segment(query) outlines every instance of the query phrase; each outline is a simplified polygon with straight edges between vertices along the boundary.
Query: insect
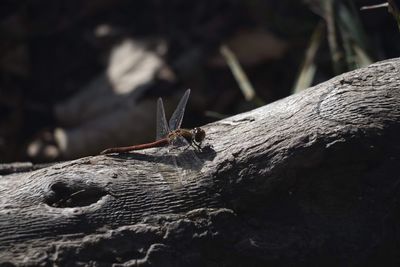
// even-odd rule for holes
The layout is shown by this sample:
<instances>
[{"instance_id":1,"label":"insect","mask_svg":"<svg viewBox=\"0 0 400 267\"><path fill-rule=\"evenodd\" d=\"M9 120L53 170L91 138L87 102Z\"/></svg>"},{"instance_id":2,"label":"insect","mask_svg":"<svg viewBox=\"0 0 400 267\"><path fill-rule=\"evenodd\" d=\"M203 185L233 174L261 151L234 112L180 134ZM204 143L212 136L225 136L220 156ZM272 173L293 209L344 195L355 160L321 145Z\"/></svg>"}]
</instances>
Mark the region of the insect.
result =
<instances>
[{"instance_id":1,"label":"insect","mask_svg":"<svg viewBox=\"0 0 400 267\"><path fill-rule=\"evenodd\" d=\"M168 125L166 118L163 102L161 98L158 99L157 106L157 130L156 141L149 143L141 144L130 146L109 148L102 151L101 154L118 153L123 153L157 147L162 147L170 145L178 145L187 144L200 150L201 149L201 145L206 135L205 131L199 127L196 127L192 129L186 129L180 128L182 122L187 102L190 95L190 89L187 89L170 119Z\"/></svg>"}]
</instances>

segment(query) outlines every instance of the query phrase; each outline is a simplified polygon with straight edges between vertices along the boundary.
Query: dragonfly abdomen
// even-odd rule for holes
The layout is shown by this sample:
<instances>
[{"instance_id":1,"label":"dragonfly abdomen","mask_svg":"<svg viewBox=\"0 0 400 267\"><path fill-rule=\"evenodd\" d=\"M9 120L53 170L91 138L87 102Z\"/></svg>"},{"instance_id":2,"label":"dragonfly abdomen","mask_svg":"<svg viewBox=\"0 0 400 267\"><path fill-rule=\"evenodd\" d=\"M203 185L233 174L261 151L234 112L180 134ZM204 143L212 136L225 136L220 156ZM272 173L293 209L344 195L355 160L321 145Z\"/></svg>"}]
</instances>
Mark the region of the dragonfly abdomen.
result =
<instances>
[{"instance_id":1,"label":"dragonfly abdomen","mask_svg":"<svg viewBox=\"0 0 400 267\"><path fill-rule=\"evenodd\" d=\"M122 153L132 151L139 150L156 147L161 147L165 146L169 144L169 139L167 138L163 138L165 139L161 139L154 142L143 144L131 146L123 147L110 148L102 151L100 154L118 153Z\"/></svg>"}]
</instances>

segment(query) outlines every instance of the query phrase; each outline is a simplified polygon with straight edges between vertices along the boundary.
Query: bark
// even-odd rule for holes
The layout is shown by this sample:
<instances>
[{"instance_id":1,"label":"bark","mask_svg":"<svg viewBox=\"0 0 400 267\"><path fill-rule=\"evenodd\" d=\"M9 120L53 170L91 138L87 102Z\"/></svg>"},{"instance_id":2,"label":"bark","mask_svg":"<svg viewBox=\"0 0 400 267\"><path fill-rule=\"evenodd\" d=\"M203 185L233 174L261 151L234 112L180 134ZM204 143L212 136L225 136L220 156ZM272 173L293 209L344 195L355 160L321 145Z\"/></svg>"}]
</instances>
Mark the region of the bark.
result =
<instances>
[{"instance_id":1,"label":"bark","mask_svg":"<svg viewBox=\"0 0 400 267\"><path fill-rule=\"evenodd\" d=\"M400 127L400 58L381 62L339 76L317 86L255 110L204 126L207 134L204 150L195 152L191 149L175 148L166 153L165 149L153 149L129 154L88 157L55 165L30 172L6 175L0 178L0 260L17 265L105 266L200 266L333 265L371 265L399 263L399 189L400 143L398 134ZM195 153L199 158L188 165L182 159L189 159Z\"/></svg>"}]
</instances>

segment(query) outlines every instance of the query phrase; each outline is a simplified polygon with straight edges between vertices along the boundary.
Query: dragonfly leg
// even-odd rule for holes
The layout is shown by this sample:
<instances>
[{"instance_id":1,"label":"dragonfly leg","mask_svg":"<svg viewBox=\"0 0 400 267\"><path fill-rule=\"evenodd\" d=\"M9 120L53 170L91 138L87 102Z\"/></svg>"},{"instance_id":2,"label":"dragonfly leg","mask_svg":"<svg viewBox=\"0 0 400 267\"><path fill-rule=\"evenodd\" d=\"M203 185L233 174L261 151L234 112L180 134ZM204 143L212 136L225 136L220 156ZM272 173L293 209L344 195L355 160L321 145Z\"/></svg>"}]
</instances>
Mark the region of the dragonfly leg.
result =
<instances>
[{"instance_id":1,"label":"dragonfly leg","mask_svg":"<svg viewBox=\"0 0 400 267\"><path fill-rule=\"evenodd\" d=\"M193 142L189 143L185 148L184 151L185 151L191 147L196 150L201 150L201 148L197 143Z\"/></svg>"},{"instance_id":2,"label":"dragonfly leg","mask_svg":"<svg viewBox=\"0 0 400 267\"><path fill-rule=\"evenodd\" d=\"M192 141L190 145L197 150L200 151L202 150L201 145L201 143L193 142Z\"/></svg>"},{"instance_id":3,"label":"dragonfly leg","mask_svg":"<svg viewBox=\"0 0 400 267\"><path fill-rule=\"evenodd\" d=\"M189 143L190 144L186 145L186 148L185 146L184 150L185 152L188 148L193 147L193 145Z\"/></svg>"}]
</instances>

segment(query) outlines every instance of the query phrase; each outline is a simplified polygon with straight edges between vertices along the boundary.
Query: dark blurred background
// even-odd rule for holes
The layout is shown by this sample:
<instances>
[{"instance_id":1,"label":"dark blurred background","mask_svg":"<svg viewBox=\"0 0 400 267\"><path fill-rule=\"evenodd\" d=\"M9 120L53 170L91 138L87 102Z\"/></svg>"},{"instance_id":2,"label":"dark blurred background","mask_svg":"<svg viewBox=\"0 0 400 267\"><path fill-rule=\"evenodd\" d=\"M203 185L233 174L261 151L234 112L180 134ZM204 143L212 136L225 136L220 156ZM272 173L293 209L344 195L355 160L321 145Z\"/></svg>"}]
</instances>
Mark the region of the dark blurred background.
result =
<instances>
[{"instance_id":1,"label":"dark blurred background","mask_svg":"<svg viewBox=\"0 0 400 267\"><path fill-rule=\"evenodd\" d=\"M130 1L124 0L54 1L46 0L8 1L0 2L0 162L26 161L49 162L96 154L106 147L139 143L153 140L155 135L155 114L156 98L163 97L169 117L186 87L192 90L184 122L185 127L197 126L258 107L319 83L344 72L367 65L376 61L400 56L400 37L398 25L388 7L359 10L363 6L386 3L375 1L334 1L324 0L294 1L203 1L191 2L179 0L167 1Z\"/></svg>"}]
</instances>

